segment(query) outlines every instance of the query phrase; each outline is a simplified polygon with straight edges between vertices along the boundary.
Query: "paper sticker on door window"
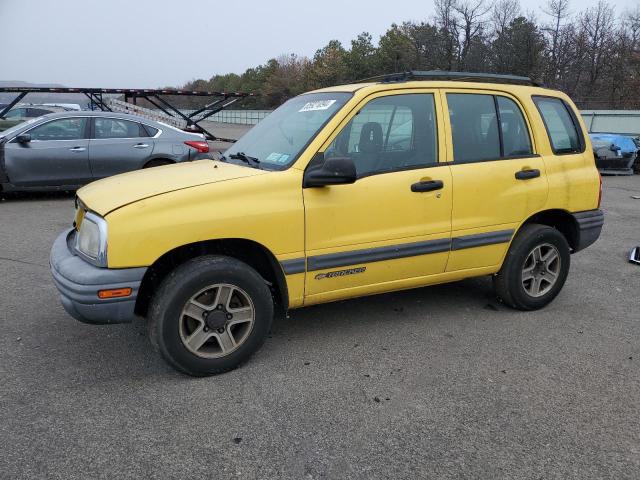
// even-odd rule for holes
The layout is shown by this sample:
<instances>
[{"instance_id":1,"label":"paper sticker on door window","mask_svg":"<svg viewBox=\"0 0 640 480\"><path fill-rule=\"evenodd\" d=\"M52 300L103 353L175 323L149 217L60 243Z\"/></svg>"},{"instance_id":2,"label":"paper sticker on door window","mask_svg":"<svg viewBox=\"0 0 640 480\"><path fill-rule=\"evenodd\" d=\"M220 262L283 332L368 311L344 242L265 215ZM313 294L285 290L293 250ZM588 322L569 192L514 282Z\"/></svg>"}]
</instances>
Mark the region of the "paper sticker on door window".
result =
<instances>
[{"instance_id":1,"label":"paper sticker on door window","mask_svg":"<svg viewBox=\"0 0 640 480\"><path fill-rule=\"evenodd\" d=\"M283 164L287 162L290 156L289 154L285 154L281 153L273 152L266 157L265 161L272 163L281 164Z\"/></svg>"},{"instance_id":2,"label":"paper sticker on door window","mask_svg":"<svg viewBox=\"0 0 640 480\"><path fill-rule=\"evenodd\" d=\"M308 102L298 111L301 112L316 111L329 109L336 101L335 99L333 100L327 100Z\"/></svg>"}]
</instances>

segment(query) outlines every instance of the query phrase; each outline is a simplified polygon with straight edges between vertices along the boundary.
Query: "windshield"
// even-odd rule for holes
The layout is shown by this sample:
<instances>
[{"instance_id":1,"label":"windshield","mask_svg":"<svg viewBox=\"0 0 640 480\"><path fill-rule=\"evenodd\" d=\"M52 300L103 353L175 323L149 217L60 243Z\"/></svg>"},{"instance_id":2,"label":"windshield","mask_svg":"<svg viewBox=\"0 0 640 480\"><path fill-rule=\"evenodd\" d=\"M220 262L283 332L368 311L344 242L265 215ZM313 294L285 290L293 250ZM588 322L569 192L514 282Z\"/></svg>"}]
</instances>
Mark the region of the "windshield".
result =
<instances>
[{"instance_id":1,"label":"windshield","mask_svg":"<svg viewBox=\"0 0 640 480\"><path fill-rule=\"evenodd\" d=\"M228 149L224 154L228 161L241 163L237 157L241 154L259 161L253 163L261 168L273 170L282 170L290 166L298 157L318 132L351 97L352 93L337 92L303 94L286 102L249 131Z\"/></svg>"}]
</instances>

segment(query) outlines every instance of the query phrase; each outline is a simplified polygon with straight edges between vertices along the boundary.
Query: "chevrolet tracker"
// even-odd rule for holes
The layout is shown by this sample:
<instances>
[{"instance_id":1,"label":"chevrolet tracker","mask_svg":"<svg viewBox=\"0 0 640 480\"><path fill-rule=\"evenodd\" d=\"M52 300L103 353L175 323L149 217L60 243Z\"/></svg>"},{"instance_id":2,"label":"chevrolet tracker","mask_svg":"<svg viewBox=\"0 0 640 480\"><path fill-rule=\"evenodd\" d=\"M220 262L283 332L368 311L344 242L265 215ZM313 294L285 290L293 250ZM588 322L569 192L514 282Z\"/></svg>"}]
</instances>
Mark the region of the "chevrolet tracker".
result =
<instances>
[{"instance_id":1,"label":"chevrolet tracker","mask_svg":"<svg viewBox=\"0 0 640 480\"><path fill-rule=\"evenodd\" d=\"M97 324L128 322L137 316L147 318L152 343L170 365L190 375L209 375L230 370L249 358L266 339L275 312L319 303L490 275L500 300L515 309L534 310L546 306L561 290L569 272L570 256L597 241L604 221L600 205L601 184L588 136L572 101L563 93L537 86L525 77L441 72L410 72L309 92L286 102L229 148L219 160L203 160L123 174L89 184L78 191L74 227L62 233L51 248L51 271L66 311L80 321Z\"/></svg>"}]
</instances>

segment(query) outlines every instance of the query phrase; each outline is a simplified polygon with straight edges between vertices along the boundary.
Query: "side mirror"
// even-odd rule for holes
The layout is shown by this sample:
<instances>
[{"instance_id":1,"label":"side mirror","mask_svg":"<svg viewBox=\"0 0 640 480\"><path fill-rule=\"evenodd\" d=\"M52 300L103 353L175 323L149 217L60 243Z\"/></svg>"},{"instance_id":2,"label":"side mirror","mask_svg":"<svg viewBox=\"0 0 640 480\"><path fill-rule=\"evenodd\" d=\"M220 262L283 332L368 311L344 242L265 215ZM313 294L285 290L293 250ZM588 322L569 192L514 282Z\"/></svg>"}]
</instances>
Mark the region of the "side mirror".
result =
<instances>
[{"instance_id":1,"label":"side mirror","mask_svg":"<svg viewBox=\"0 0 640 480\"><path fill-rule=\"evenodd\" d=\"M617 152L621 150L621 147L613 144L610 146L610 150L614 152Z\"/></svg>"},{"instance_id":2,"label":"side mirror","mask_svg":"<svg viewBox=\"0 0 640 480\"><path fill-rule=\"evenodd\" d=\"M16 137L16 141L19 143L27 143L31 141L31 135L29 134L21 134Z\"/></svg>"},{"instance_id":3,"label":"side mirror","mask_svg":"<svg viewBox=\"0 0 640 480\"><path fill-rule=\"evenodd\" d=\"M352 160L347 157L335 157L331 158L326 158L322 164L312 167L305 172L303 183L304 188L322 187L330 185L351 184L355 182L357 178L356 167Z\"/></svg>"}]
</instances>

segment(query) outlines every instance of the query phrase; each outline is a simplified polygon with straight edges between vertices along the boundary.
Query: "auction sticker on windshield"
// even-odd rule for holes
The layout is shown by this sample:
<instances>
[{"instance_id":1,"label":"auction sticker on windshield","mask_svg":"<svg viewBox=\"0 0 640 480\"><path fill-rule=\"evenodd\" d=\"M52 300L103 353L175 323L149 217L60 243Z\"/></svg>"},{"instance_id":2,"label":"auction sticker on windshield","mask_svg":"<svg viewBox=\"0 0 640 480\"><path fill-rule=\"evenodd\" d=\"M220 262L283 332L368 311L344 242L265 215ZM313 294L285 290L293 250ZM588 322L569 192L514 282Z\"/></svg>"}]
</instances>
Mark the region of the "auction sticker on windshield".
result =
<instances>
[{"instance_id":1,"label":"auction sticker on windshield","mask_svg":"<svg viewBox=\"0 0 640 480\"><path fill-rule=\"evenodd\" d=\"M309 102L304 105L299 111L300 112L314 111L325 110L329 109L336 101L335 99L331 100L325 100Z\"/></svg>"},{"instance_id":2,"label":"auction sticker on windshield","mask_svg":"<svg viewBox=\"0 0 640 480\"><path fill-rule=\"evenodd\" d=\"M285 164L291 156L288 154L274 152L270 154L269 154L265 160L267 162L279 164Z\"/></svg>"}]
</instances>

